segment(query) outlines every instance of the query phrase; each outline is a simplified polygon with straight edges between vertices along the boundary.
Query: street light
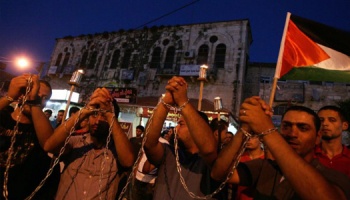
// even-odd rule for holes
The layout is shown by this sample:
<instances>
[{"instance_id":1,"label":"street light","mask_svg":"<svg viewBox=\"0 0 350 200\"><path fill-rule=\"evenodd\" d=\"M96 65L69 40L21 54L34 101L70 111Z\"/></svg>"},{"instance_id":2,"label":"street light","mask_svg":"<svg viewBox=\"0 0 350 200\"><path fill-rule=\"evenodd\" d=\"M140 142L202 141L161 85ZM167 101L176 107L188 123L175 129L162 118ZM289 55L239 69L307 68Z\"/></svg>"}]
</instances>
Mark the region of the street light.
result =
<instances>
[{"instance_id":1,"label":"street light","mask_svg":"<svg viewBox=\"0 0 350 200\"><path fill-rule=\"evenodd\" d=\"M35 69L39 77L40 77L44 66L45 62L38 61L34 61L25 56L20 56L13 59L9 59L4 57L0 57L1 68L5 69L7 64L11 64L12 62L12 65L18 68L22 71L22 70L31 69ZM35 66L35 64L38 64L38 66Z\"/></svg>"}]
</instances>

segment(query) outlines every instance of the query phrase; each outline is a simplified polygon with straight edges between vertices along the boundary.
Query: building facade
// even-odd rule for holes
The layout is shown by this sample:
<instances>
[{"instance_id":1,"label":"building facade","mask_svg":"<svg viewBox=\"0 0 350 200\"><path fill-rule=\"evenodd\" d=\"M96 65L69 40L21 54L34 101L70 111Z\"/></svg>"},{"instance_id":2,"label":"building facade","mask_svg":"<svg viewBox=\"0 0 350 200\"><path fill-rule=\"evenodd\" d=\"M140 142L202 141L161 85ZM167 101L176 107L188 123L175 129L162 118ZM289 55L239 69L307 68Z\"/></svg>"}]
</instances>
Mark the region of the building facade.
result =
<instances>
[{"instance_id":1,"label":"building facade","mask_svg":"<svg viewBox=\"0 0 350 200\"><path fill-rule=\"evenodd\" d=\"M203 91L203 98L212 102L215 97L221 97L224 107L235 116L243 97L243 84L249 56L249 48L252 42L252 38L249 20L230 21L172 26L165 26L146 28L139 30L133 30L103 33L91 35L69 36L57 39L51 58L50 65L47 76L54 89L69 89L68 83L73 72L78 69L85 69L85 74L76 91L80 93L81 100L83 103L96 87L131 88L135 91L137 97L160 97L164 93L167 82L172 76L184 76L189 84L188 89L188 95L190 99L198 99L200 83L197 79L200 66L204 64L208 66L207 79L204 83ZM135 114L138 106L142 106L143 102L129 102L136 105L135 110L131 109Z\"/></svg>"}]
</instances>

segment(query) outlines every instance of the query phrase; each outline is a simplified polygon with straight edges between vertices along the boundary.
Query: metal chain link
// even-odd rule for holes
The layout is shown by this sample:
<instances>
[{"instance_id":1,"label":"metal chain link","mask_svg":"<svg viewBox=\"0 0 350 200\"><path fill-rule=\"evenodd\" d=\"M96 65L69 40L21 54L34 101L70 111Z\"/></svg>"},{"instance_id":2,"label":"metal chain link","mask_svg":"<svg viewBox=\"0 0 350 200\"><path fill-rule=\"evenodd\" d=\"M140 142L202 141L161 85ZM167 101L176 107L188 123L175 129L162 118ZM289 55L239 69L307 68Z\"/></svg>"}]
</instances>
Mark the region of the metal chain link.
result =
<instances>
[{"instance_id":1,"label":"metal chain link","mask_svg":"<svg viewBox=\"0 0 350 200\"><path fill-rule=\"evenodd\" d=\"M40 189L43 186L47 179L52 173L55 166L59 163L60 159L64 152L66 147L67 146L72 135L75 131L75 128L78 123L83 109L86 109L92 111L105 113L108 112L112 112L99 109L94 109L88 108L87 109L86 104L79 112L74 124L71 128L69 134L66 139L64 144L61 148L58 155L55 159L51 167L48 171L45 177L40 183L30 196L29 196L24 200L29 200L33 198L34 196ZM112 127L114 123L114 119L115 115L113 114L113 121L109 128L109 134L106 141L106 148L108 148L108 146L110 142L110 137L112 129L111 127ZM107 149L106 149L104 153L105 157L104 155L103 166L101 163L101 173L103 173L104 165L105 162ZM99 184L99 196L101 200L101 183L102 175L100 175ZM83 159L81 164L86 160L84 159ZM69 118L65 123L66 126L67 121L68 123ZM114 113L114 109L113 112Z\"/></svg>"},{"instance_id":2,"label":"metal chain link","mask_svg":"<svg viewBox=\"0 0 350 200\"><path fill-rule=\"evenodd\" d=\"M101 192L102 186L103 173L105 165L105 161L107 160L107 154L109 146L110 140L111 142L111 137L114 123L115 119L115 116L114 109L112 109L112 114L113 112L112 118L112 122L109 128L109 133L107 137L106 142L105 148L103 154L104 154L104 158L101 164L101 171L99 181L99 199L102 200ZM111 104L112 106L112 103Z\"/></svg>"},{"instance_id":3,"label":"metal chain link","mask_svg":"<svg viewBox=\"0 0 350 200\"><path fill-rule=\"evenodd\" d=\"M20 110L18 115L17 116L16 123L14 127L13 134L11 137L11 142L10 146L8 150L8 156L6 162L6 168L4 174L3 193L4 198L7 200L8 200L8 183L9 169L11 165L11 161L14 151L13 147L16 140L16 136L18 133L19 124L21 119L25 104L26 101L31 90L32 78L32 76L30 76L27 81L28 82L27 85L24 97L22 99L22 105L20 106Z\"/></svg>"},{"instance_id":4,"label":"metal chain link","mask_svg":"<svg viewBox=\"0 0 350 200\"><path fill-rule=\"evenodd\" d=\"M123 197L126 191L128 186L133 179L134 177L134 173L133 173L138 166L139 161L142 156L143 152L142 151L144 147L145 142L147 141L147 137L149 133L149 127L151 126L146 126L146 130L144 135L140 149L138 153L137 158L134 164L131 172L129 176L128 177L127 182L122 190L122 191L119 196L118 200L121 200ZM151 125L152 124L154 112L153 112L150 117L148 121L149 125ZM160 103L160 101L155 108L154 110L155 112L157 108Z\"/></svg>"},{"instance_id":5,"label":"metal chain link","mask_svg":"<svg viewBox=\"0 0 350 200\"><path fill-rule=\"evenodd\" d=\"M209 199L211 198L222 190L225 186L228 181L231 177L238 164L241 157L244 152L246 147L246 143L247 143L250 137L251 136L246 137L242 145L239 150L238 155L237 155L235 160L232 161L232 168L230 172L227 176L225 180L226 181L223 181L215 191L208 195L203 196L199 196L190 191L182 175L181 170L181 166L179 161L178 144L177 136L177 132L175 129L174 134L175 134L174 141L175 148L176 164L178 173L180 177L180 180L183 187L189 195L191 198L198 199Z\"/></svg>"}]
</instances>

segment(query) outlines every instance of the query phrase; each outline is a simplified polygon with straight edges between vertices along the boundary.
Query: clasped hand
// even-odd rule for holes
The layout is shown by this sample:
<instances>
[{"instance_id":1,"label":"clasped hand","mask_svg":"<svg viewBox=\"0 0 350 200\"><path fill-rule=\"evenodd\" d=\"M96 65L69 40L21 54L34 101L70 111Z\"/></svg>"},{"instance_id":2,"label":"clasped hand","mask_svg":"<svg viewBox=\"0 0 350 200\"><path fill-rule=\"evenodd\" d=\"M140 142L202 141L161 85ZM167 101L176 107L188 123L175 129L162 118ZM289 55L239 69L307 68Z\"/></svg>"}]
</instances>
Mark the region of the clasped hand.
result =
<instances>
[{"instance_id":1,"label":"clasped hand","mask_svg":"<svg viewBox=\"0 0 350 200\"><path fill-rule=\"evenodd\" d=\"M165 88L166 90L165 96L163 98L164 102L171 105L182 105L188 101L187 92L188 83L183 79L185 78L174 76L168 82Z\"/></svg>"}]
</instances>

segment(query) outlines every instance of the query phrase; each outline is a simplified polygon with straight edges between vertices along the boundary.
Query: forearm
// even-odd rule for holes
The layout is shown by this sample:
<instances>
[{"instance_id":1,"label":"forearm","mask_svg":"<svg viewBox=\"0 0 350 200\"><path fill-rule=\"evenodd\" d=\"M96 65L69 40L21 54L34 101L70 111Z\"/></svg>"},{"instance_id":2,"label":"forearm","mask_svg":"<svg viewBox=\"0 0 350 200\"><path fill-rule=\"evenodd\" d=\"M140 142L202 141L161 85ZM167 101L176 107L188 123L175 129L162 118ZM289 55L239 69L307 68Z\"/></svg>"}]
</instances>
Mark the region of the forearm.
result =
<instances>
[{"instance_id":1,"label":"forearm","mask_svg":"<svg viewBox=\"0 0 350 200\"><path fill-rule=\"evenodd\" d=\"M207 163L212 164L212 162L216 159L217 155L217 144L213 134L210 127L209 126L206 121L204 121L197 111L191 104L187 104L182 110L181 113L183 116L185 120L192 138L197 146L199 150L199 153L206 159Z\"/></svg>"},{"instance_id":2,"label":"forearm","mask_svg":"<svg viewBox=\"0 0 350 200\"><path fill-rule=\"evenodd\" d=\"M145 129L145 137L147 137L146 141L144 145L144 150L147 156L147 157L152 164L158 164L158 163L162 158L164 152L163 151L162 145L159 141L159 138L161 135L163 124L169 111L167 107L161 103L159 103L155 109L152 111L154 111L150 119L149 119Z\"/></svg>"},{"instance_id":3,"label":"forearm","mask_svg":"<svg viewBox=\"0 0 350 200\"><path fill-rule=\"evenodd\" d=\"M110 117L109 116L108 121L110 125L113 124L112 129L112 135L114 142L119 161L121 165L125 167L129 167L132 166L135 160L133 153L133 151L132 146L127 136L124 132L120 126L119 122L117 121L115 117Z\"/></svg>"},{"instance_id":4,"label":"forearm","mask_svg":"<svg viewBox=\"0 0 350 200\"><path fill-rule=\"evenodd\" d=\"M66 138L69 136L73 126L75 126L80 123L80 122L83 118L87 117L85 108L84 110L83 108L80 115L75 115L62 123L61 125L54 129L54 131L50 138L47 140L44 146L44 150L48 152L53 153L55 154L59 152L60 148L64 145Z\"/></svg>"},{"instance_id":5,"label":"forearm","mask_svg":"<svg viewBox=\"0 0 350 200\"><path fill-rule=\"evenodd\" d=\"M5 97L1 97L0 100L0 110L2 110L8 106L9 106L12 101L11 101Z\"/></svg>"},{"instance_id":6,"label":"forearm","mask_svg":"<svg viewBox=\"0 0 350 200\"><path fill-rule=\"evenodd\" d=\"M31 114L32 119L33 123L36 133L38 140L41 146L44 148L46 142L50 137L53 133L53 129L49 121L43 112L40 106L30 106Z\"/></svg>"},{"instance_id":7,"label":"forearm","mask_svg":"<svg viewBox=\"0 0 350 200\"><path fill-rule=\"evenodd\" d=\"M224 180L227 176L230 171L231 171L233 162L237 157L237 155L242 145L243 139L243 134L241 130L238 130L238 131L230 142L223 148L219 154L217 159L216 160L211 171L211 175L213 179L220 180ZM230 183L232 183L237 184L239 181L237 173L234 173L230 181Z\"/></svg>"},{"instance_id":8,"label":"forearm","mask_svg":"<svg viewBox=\"0 0 350 200\"><path fill-rule=\"evenodd\" d=\"M278 164L282 171L285 178L289 181L293 188L299 196L303 199L342 199L342 195L340 195L339 191L335 190L334 186L329 183L319 172L301 157L292 149L277 131L274 132L263 137L264 143L268 148ZM308 187L312 186L313 190L305 190L305 188L310 188Z\"/></svg>"}]
</instances>

